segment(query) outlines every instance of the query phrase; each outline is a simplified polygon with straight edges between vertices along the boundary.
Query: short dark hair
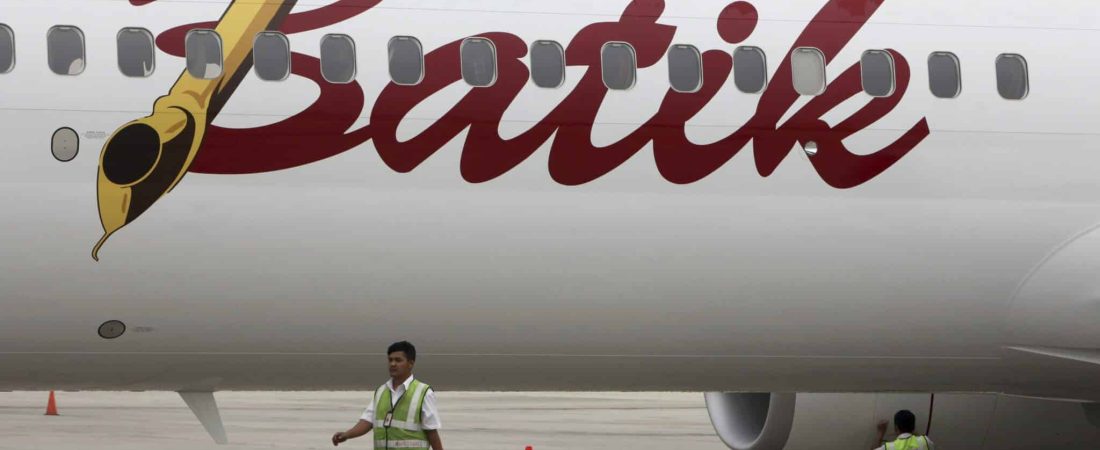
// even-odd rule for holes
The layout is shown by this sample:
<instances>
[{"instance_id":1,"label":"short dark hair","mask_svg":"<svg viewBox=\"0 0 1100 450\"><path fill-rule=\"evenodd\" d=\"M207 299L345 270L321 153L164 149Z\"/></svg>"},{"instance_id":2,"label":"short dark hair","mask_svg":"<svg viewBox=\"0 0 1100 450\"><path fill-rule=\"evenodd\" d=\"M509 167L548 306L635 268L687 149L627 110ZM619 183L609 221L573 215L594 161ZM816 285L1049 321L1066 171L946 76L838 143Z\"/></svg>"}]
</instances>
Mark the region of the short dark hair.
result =
<instances>
[{"instance_id":1,"label":"short dark hair","mask_svg":"<svg viewBox=\"0 0 1100 450\"><path fill-rule=\"evenodd\" d=\"M416 351L415 346L411 343L407 341L401 341L391 344L388 348L387 355L391 354L395 352L403 352L408 360L412 361L416 361Z\"/></svg>"},{"instance_id":2,"label":"short dark hair","mask_svg":"<svg viewBox=\"0 0 1100 450\"><path fill-rule=\"evenodd\" d=\"M916 416L910 410L899 410L894 417L894 423L898 431L904 433L913 433L916 425Z\"/></svg>"}]
</instances>

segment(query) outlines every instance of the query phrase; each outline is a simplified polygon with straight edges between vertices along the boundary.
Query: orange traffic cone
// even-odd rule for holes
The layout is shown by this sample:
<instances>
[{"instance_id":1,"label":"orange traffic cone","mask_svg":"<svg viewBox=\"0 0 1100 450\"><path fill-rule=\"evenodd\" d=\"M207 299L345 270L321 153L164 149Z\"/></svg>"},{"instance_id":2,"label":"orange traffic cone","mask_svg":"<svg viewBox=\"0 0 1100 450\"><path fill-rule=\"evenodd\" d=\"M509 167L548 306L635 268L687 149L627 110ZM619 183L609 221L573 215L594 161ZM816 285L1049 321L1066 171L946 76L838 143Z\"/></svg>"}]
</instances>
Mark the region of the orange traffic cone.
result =
<instances>
[{"instance_id":1,"label":"orange traffic cone","mask_svg":"<svg viewBox=\"0 0 1100 450\"><path fill-rule=\"evenodd\" d=\"M54 391L50 391L48 403L45 415L50 416L59 416L57 409Z\"/></svg>"}]
</instances>

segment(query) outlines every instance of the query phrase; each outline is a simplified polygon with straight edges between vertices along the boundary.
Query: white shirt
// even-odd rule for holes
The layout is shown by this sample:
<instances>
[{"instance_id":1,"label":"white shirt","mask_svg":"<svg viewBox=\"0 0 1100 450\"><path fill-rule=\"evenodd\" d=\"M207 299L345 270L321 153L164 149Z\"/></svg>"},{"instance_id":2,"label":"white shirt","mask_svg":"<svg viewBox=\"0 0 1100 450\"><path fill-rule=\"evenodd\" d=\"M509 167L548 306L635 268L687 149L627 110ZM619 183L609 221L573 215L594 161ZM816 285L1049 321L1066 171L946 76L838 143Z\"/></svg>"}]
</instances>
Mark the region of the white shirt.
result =
<instances>
[{"instance_id":1,"label":"white shirt","mask_svg":"<svg viewBox=\"0 0 1100 450\"><path fill-rule=\"evenodd\" d=\"M424 430L438 430L442 427L436 404L436 399L433 390L429 388L425 395L421 410L421 425ZM391 406L397 405L395 404L407 390L413 380L413 376L411 376L395 389L392 384L392 378L385 383L385 387L390 390ZM374 411L376 399L373 399L362 415L360 419L370 422L376 427L380 427L382 423L376 422Z\"/></svg>"},{"instance_id":2,"label":"white shirt","mask_svg":"<svg viewBox=\"0 0 1100 450\"><path fill-rule=\"evenodd\" d=\"M934 448L933 442L926 436L921 436L921 439L918 440L918 447L913 448L913 450L933 450ZM910 433L903 433L897 436L897 440L907 439L912 436ZM877 448L876 450L886 450L886 444ZM890 450L894 450L895 447L892 443L890 446Z\"/></svg>"}]
</instances>

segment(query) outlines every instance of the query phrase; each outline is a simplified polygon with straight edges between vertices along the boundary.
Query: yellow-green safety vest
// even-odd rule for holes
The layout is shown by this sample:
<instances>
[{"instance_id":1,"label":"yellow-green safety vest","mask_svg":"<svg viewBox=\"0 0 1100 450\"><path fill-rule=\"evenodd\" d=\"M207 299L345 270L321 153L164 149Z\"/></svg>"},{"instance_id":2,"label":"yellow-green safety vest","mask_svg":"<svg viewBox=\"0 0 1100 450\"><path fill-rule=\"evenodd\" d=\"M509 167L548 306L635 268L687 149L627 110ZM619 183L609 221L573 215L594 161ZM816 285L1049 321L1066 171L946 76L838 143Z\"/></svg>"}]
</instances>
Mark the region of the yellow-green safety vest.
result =
<instances>
[{"instance_id":1,"label":"yellow-green safety vest","mask_svg":"<svg viewBox=\"0 0 1100 450\"><path fill-rule=\"evenodd\" d=\"M399 398L396 404L392 402L391 391L384 383L376 392L374 398L375 409L374 446L375 450L429 450L429 445L426 434L421 425L422 419L421 414L423 403L430 386L419 381L414 378L406 390ZM387 414L393 413L389 428L385 426Z\"/></svg>"},{"instance_id":2,"label":"yellow-green safety vest","mask_svg":"<svg viewBox=\"0 0 1100 450\"><path fill-rule=\"evenodd\" d=\"M928 449L927 439L922 436L911 435L904 439L899 439L889 443L885 444L884 449L887 450L915 450Z\"/></svg>"}]
</instances>

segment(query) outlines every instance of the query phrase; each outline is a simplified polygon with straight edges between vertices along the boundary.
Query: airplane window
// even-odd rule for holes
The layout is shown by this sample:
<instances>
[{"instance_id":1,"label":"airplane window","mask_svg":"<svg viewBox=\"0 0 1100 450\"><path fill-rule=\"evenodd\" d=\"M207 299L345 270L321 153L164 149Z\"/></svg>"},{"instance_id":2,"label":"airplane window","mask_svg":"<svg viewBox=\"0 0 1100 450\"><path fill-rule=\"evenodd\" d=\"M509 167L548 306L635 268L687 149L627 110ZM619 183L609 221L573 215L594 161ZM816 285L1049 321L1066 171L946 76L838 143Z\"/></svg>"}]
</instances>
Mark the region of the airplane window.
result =
<instances>
[{"instance_id":1,"label":"airplane window","mask_svg":"<svg viewBox=\"0 0 1100 450\"><path fill-rule=\"evenodd\" d=\"M393 82L399 85L417 85L424 79L424 64L423 47L417 38L406 36L398 36L391 39L388 46L390 75Z\"/></svg>"},{"instance_id":2,"label":"airplane window","mask_svg":"<svg viewBox=\"0 0 1100 450\"><path fill-rule=\"evenodd\" d=\"M696 47L689 45L674 45L669 49L668 56L670 84L675 91L683 93L697 92L702 86L703 81L702 62L702 55Z\"/></svg>"},{"instance_id":3,"label":"airplane window","mask_svg":"<svg viewBox=\"0 0 1100 450\"><path fill-rule=\"evenodd\" d=\"M321 43L321 67L322 75L327 82L338 84L345 84L350 83L355 80L357 69L355 44L353 39L346 35L330 34L323 37Z\"/></svg>"},{"instance_id":4,"label":"airplane window","mask_svg":"<svg viewBox=\"0 0 1100 450\"><path fill-rule=\"evenodd\" d=\"M15 64L15 55L14 34L11 28L4 24L0 24L0 74L11 72Z\"/></svg>"},{"instance_id":5,"label":"airplane window","mask_svg":"<svg viewBox=\"0 0 1100 450\"><path fill-rule=\"evenodd\" d=\"M460 51L462 77L470 85L476 87L486 87L491 86L495 83L497 76L497 59L495 45L487 39L481 38L469 38L463 41Z\"/></svg>"},{"instance_id":6,"label":"airplane window","mask_svg":"<svg viewBox=\"0 0 1100 450\"><path fill-rule=\"evenodd\" d=\"M759 93L765 89L767 82L767 75L766 56L762 49L756 47L744 46L736 49L734 53L734 73L735 83L739 90L746 93Z\"/></svg>"},{"instance_id":7,"label":"airplane window","mask_svg":"<svg viewBox=\"0 0 1100 450\"><path fill-rule=\"evenodd\" d=\"M864 53L861 59L861 74L863 90L869 95L876 97L887 97L893 94L895 87L895 70L893 58L889 52L878 50L871 50Z\"/></svg>"},{"instance_id":8,"label":"airplane window","mask_svg":"<svg viewBox=\"0 0 1100 450\"><path fill-rule=\"evenodd\" d=\"M998 90L1001 96L1006 99L1013 100L1021 100L1027 97L1029 90L1029 84L1028 67L1025 59L1021 55L1013 54L1001 54L996 61L996 66Z\"/></svg>"},{"instance_id":9,"label":"airplane window","mask_svg":"<svg viewBox=\"0 0 1100 450\"><path fill-rule=\"evenodd\" d=\"M284 34L277 32L261 32L255 36L253 51L254 71L259 78L266 81L282 81L288 78L291 71L291 61L290 42Z\"/></svg>"},{"instance_id":10,"label":"airplane window","mask_svg":"<svg viewBox=\"0 0 1100 450\"><path fill-rule=\"evenodd\" d=\"M557 88L564 84L565 78L565 56L563 47L555 41L541 40L533 42L530 52L531 64L531 77L536 86L544 88Z\"/></svg>"},{"instance_id":11,"label":"airplane window","mask_svg":"<svg viewBox=\"0 0 1100 450\"><path fill-rule=\"evenodd\" d=\"M934 52L929 57L928 62L930 89L933 95L938 98L957 98L961 93L961 66L960 61L957 56L949 52Z\"/></svg>"},{"instance_id":12,"label":"airplane window","mask_svg":"<svg viewBox=\"0 0 1100 450\"><path fill-rule=\"evenodd\" d=\"M54 26L49 31L47 37L48 64L52 72L61 75L79 75L85 70L85 50L84 35L80 29L72 26Z\"/></svg>"},{"instance_id":13,"label":"airplane window","mask_svg":"<svg viewBox=\"0 0 1100 450\"><path fill-rule=\"evenodd\" d=\"M72 161L77 155L79 151L79 137L74 129L68 127L64 127L55 131L52 137L51 148L53 156L59 161L64 162Z\"/></svg>"},{"instance_id":14,"label":"airplane window","mask_svg":"<svg viewBox=\"0 0 1100 450\"><path fill-rule=\"evenodd\" d=\"M637 65L635 49L629 44L622 42L610 42L604 45L601 53L602 77L605 85L611 90L626 90L631 88L635 85Z\"/></svg>"},{"instance_id":15,"label":"airplane window","mask_svg":"<svg viewBox=\"0 0 1100 450\"><path fill-rule=\"evenodd\" d=\"M213 79L222 75L223 66L222 42L220 37L214 30L202 29L196 29L188 32L185 39L186 63L187 70L193 77L201 79Z\"/></svg>"},{"instance_id":16,"label":"airplane window","mask_svg":"<svg viewBox=\"0 0 1100 450\"><path fill-rule=\"evenodd\" d=\"M804 47L798 47L791 53L791 60L794 89L801 95L821 95L826 89L825 59L823 53L816 48Z\"/></svg>"},{"instance_id":17,"label":"airplane window","mask_svg":"<svg viewBox=\"0 0 1100 450\"><path fill-rule=\"evenodd\" d=\"M155 51L153 35L148 30L141 28L125 28L119 31L117 38L118 67L122 74L129 77L147 77L153 74L155 67Z\"/></svg>"}]
</instances>

